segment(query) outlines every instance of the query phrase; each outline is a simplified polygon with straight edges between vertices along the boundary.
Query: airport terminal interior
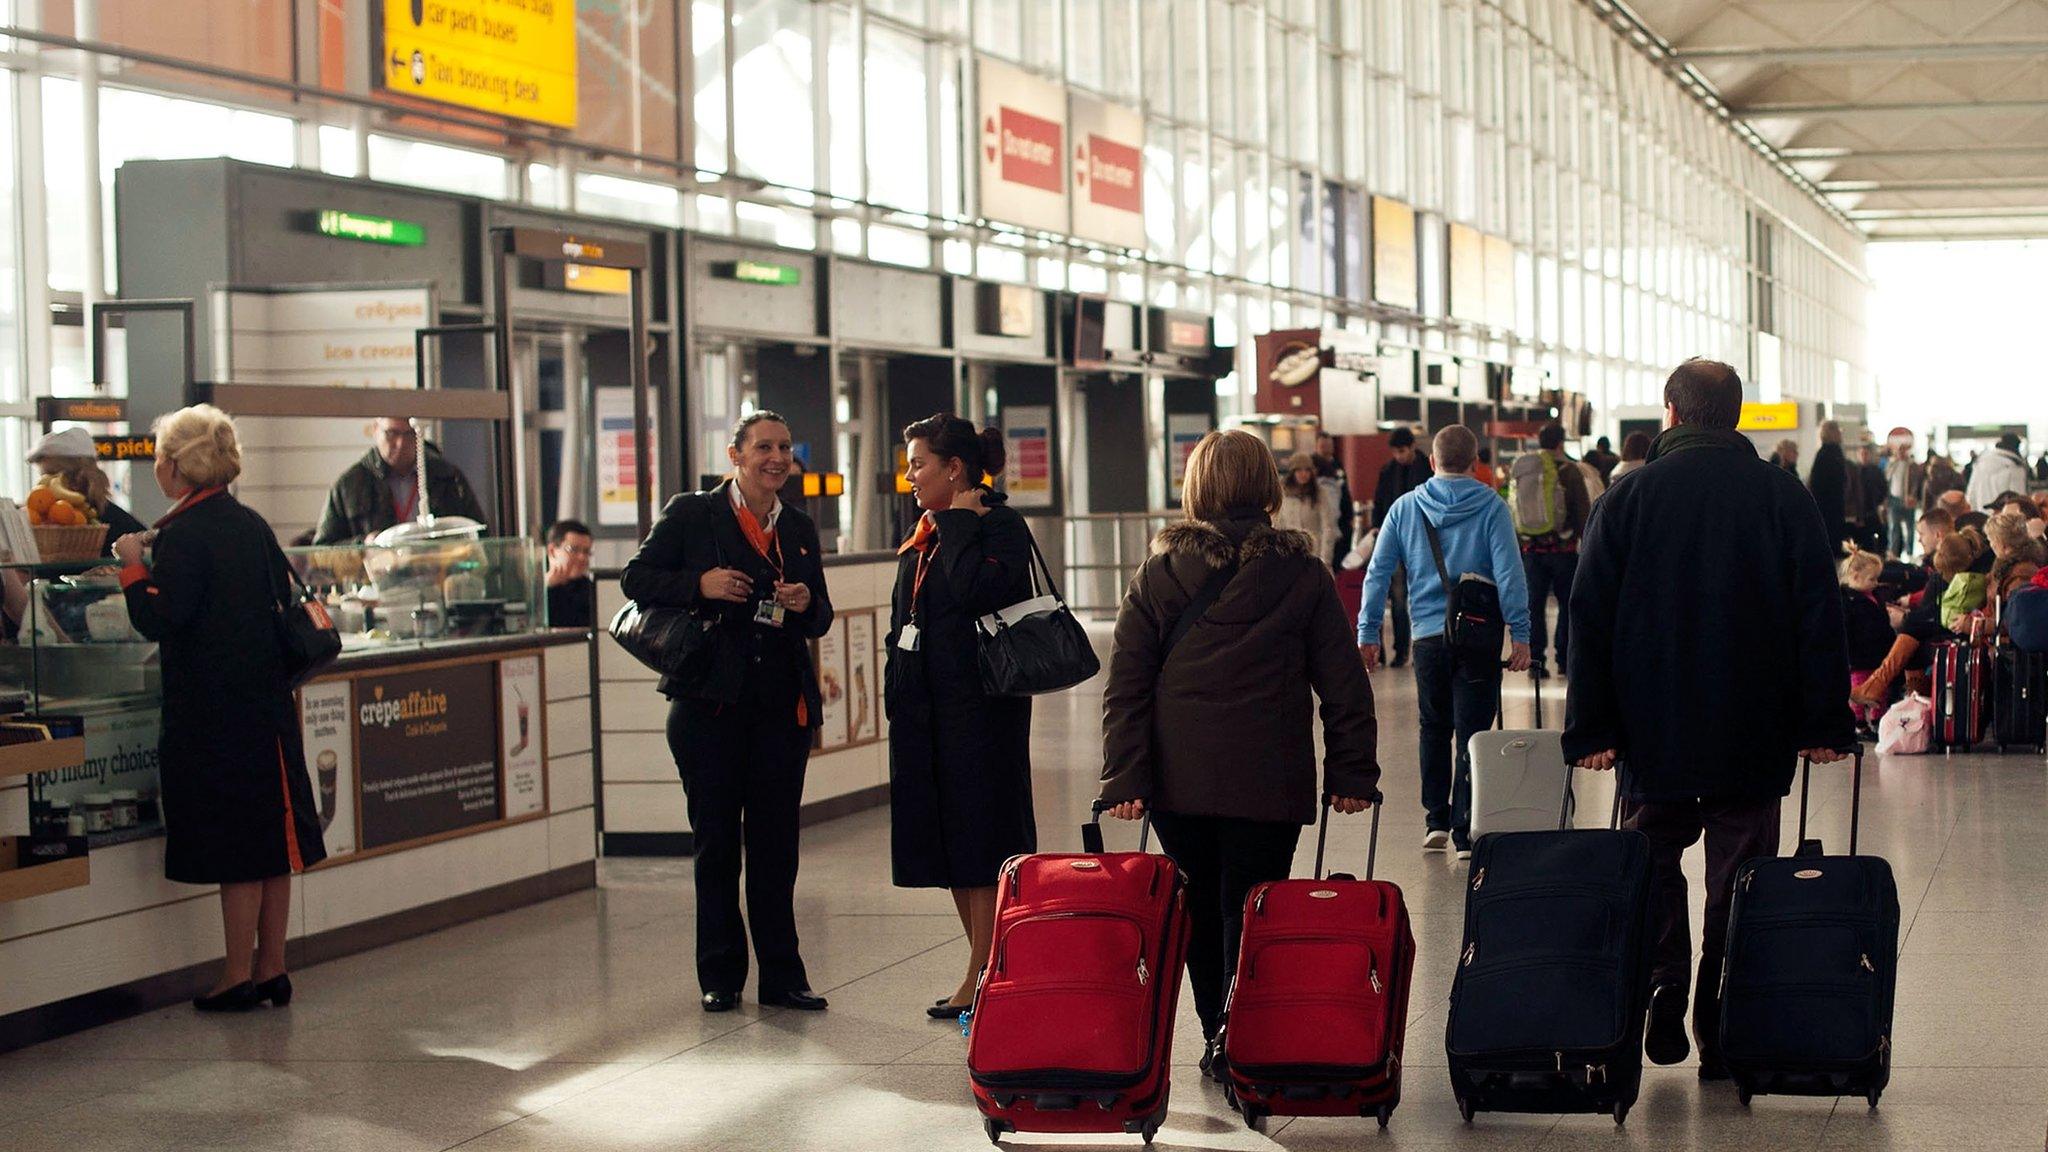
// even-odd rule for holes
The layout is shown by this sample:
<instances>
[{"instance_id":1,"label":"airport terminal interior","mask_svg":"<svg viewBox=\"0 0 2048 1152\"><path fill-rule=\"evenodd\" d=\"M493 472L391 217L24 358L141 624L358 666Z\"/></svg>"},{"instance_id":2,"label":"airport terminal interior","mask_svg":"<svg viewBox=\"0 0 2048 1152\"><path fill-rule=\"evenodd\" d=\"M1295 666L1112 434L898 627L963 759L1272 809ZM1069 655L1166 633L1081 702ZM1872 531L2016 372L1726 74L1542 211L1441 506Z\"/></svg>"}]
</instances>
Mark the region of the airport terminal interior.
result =
<instances>
[{"instance_id":1,"label":"airport terminal interior","mask_svg":"<svg viewBox=\"0 0 2048 1152\"><path fill-rule=\"evenodd\" d=\"M2048 241L2048 4L2016 0L0 0L0 1149L216 1149L1519 1148L2048 1149L2048 402L2033 341Z\"/></svg>"}]
</instances>

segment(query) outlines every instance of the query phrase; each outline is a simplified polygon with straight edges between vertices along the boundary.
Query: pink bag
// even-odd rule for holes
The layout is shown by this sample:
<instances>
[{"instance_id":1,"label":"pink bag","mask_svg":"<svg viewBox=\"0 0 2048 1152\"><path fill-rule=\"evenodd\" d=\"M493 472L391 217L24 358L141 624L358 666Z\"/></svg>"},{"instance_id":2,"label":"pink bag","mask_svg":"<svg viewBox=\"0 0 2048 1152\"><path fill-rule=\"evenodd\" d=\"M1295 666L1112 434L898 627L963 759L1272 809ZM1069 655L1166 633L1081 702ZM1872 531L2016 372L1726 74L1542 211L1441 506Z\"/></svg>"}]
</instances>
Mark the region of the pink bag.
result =
<instances>
[{"instance_id":1,"label":"pink bag","mask_svg":"<svg viewBox=\"0 0 2048 1152\"><path fill-rule=\"evenodd\" d=\"M1916 694L1909 694L1885 712L1878 725L1879 737L1876 747L1879 753L1889 755L1905 755L1924 754L1930 751L1932 740L1933 705L1930 698Z\"/></svg>"}]
</instances>

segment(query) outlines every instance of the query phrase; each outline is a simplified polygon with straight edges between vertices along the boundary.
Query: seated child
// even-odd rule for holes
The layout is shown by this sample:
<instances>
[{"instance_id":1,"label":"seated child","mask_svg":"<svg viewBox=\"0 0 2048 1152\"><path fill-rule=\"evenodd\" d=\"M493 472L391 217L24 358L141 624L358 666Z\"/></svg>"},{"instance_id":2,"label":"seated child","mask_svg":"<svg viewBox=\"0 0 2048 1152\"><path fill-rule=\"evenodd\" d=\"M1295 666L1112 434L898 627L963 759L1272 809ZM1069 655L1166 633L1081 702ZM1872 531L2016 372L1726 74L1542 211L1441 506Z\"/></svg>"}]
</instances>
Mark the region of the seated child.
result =
<instances>
[{"instance_id":1,"label":"seated child","mask_svg":"<svg viewBox=\"0 0 2048 1152\"><path fill-rule=\"evenodd\" d=\"M1987 581L1985 575L1971 570L1980 552L1971 540L1972 532L1964 531L1943 540L1936 552L1935 565L1937 572L1947 583L1940 600L1940 625L1953 632L1966 615L1985 606Z\"/></svg>"},{"instance_id":2,"label":"seated child","mask_svg":"<svg viewBox=\"0 0 2048 1152\"><path fill-rule=\"evenodd\" d=\"M1885 566L1875 553L1853 550L1841 563L1839 577L1851 675L1851 689L1859 687L1880 667L1893 645L1895 634L1884 606L1873 592ZM1851 705L1864 739L1869 738L1884 710L1884 705L1852 699Z\"/></svg>"}]
</instances>

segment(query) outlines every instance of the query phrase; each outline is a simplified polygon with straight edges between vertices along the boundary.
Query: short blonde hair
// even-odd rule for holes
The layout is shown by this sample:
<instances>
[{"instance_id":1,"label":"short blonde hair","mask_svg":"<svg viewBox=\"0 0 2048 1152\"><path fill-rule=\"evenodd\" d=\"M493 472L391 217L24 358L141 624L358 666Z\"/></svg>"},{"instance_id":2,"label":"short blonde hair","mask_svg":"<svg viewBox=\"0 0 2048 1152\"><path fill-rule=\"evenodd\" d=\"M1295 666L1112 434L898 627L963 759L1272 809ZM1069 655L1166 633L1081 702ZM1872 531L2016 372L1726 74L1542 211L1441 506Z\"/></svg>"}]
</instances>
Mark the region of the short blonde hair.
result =
<instances>
[{"instance_id":1,"label":"short blonde hair","mask_svg":"<svg viewBox=\"0 0 2048 1152\"><path fill-rule=\"evenodd\" d=\"M2012 550L2024 547L2029 539L2025 520L2017 512L2003 510L1987 519L1984 527L1985 536L1993 549L2002 555Z\"/></svg>"},{"instance_id":2,"label":"short blonde hair","mask_svg":"<svg viewBox=\"0 0 2048 1152\"><path fill-rule=\"evenodd\" d=\"M241 472L241 454L233 421L225 412L209 404L200 404L177 410L160 417L152 427L157 441L157 457L169 459L179 475L196 487L205 488L224 486L234 481Z\"/></svg>"},{"instance_id":3,"label":"short blonde hair","mask_svg":"<svg viewBox=\"0 0 2048 1152\"><path fill-rule=\"evenodd\" d=\"M1875 588L1882 574L1883 562L1879 556L1870 552L1855 550L1842 560L1839 570L1839 582L1841 586L1862 592L1869 592Z\"/></svg>"},{"instance_id":4,"label":"short blonde hair","mask_svg":"<svg viewBox=\"0 0 2048 1152\"><path fill-rule=\"evenodd\" d=\"M1260 510L1269 516L1280 507L1282 494L1273 452L1257 437L1240 429L1208 432L1190 452L1183 482L1183 508L1187 519L1211 521L1225 519L1232 511Z\"/></svg>"}]
</instances>

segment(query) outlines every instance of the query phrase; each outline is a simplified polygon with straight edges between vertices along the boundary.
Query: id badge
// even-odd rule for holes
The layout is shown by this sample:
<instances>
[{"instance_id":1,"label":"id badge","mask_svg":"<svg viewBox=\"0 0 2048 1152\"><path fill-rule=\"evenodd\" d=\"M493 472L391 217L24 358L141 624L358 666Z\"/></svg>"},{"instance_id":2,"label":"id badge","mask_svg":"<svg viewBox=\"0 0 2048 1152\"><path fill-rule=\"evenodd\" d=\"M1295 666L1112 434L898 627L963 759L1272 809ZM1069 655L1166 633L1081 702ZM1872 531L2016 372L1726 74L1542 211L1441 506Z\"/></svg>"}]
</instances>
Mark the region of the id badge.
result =
<instances>
[{"instance_id":1,"label":"id badge","mask_svg":"<svg viewBox=\"0 0 2048 1152\"><path fill-rule=\"evenodd\" d=\"M757 603L756 610L753 619L755 623L774 628L784 628L787 611L781 604L773 600L764 600Z\"/></svg>"},{"instance_id":2,"label":"id badge","mask_svg":"<svg viewBox=\"0 0 2048 1152\"><path fill-rule=\"evenodd\" d=\"M918 651L920 647L920 635L917 626L911 623L905 623L899 633L897 645L900 650L912 652Z\"/></svg>"}]
</instances>

